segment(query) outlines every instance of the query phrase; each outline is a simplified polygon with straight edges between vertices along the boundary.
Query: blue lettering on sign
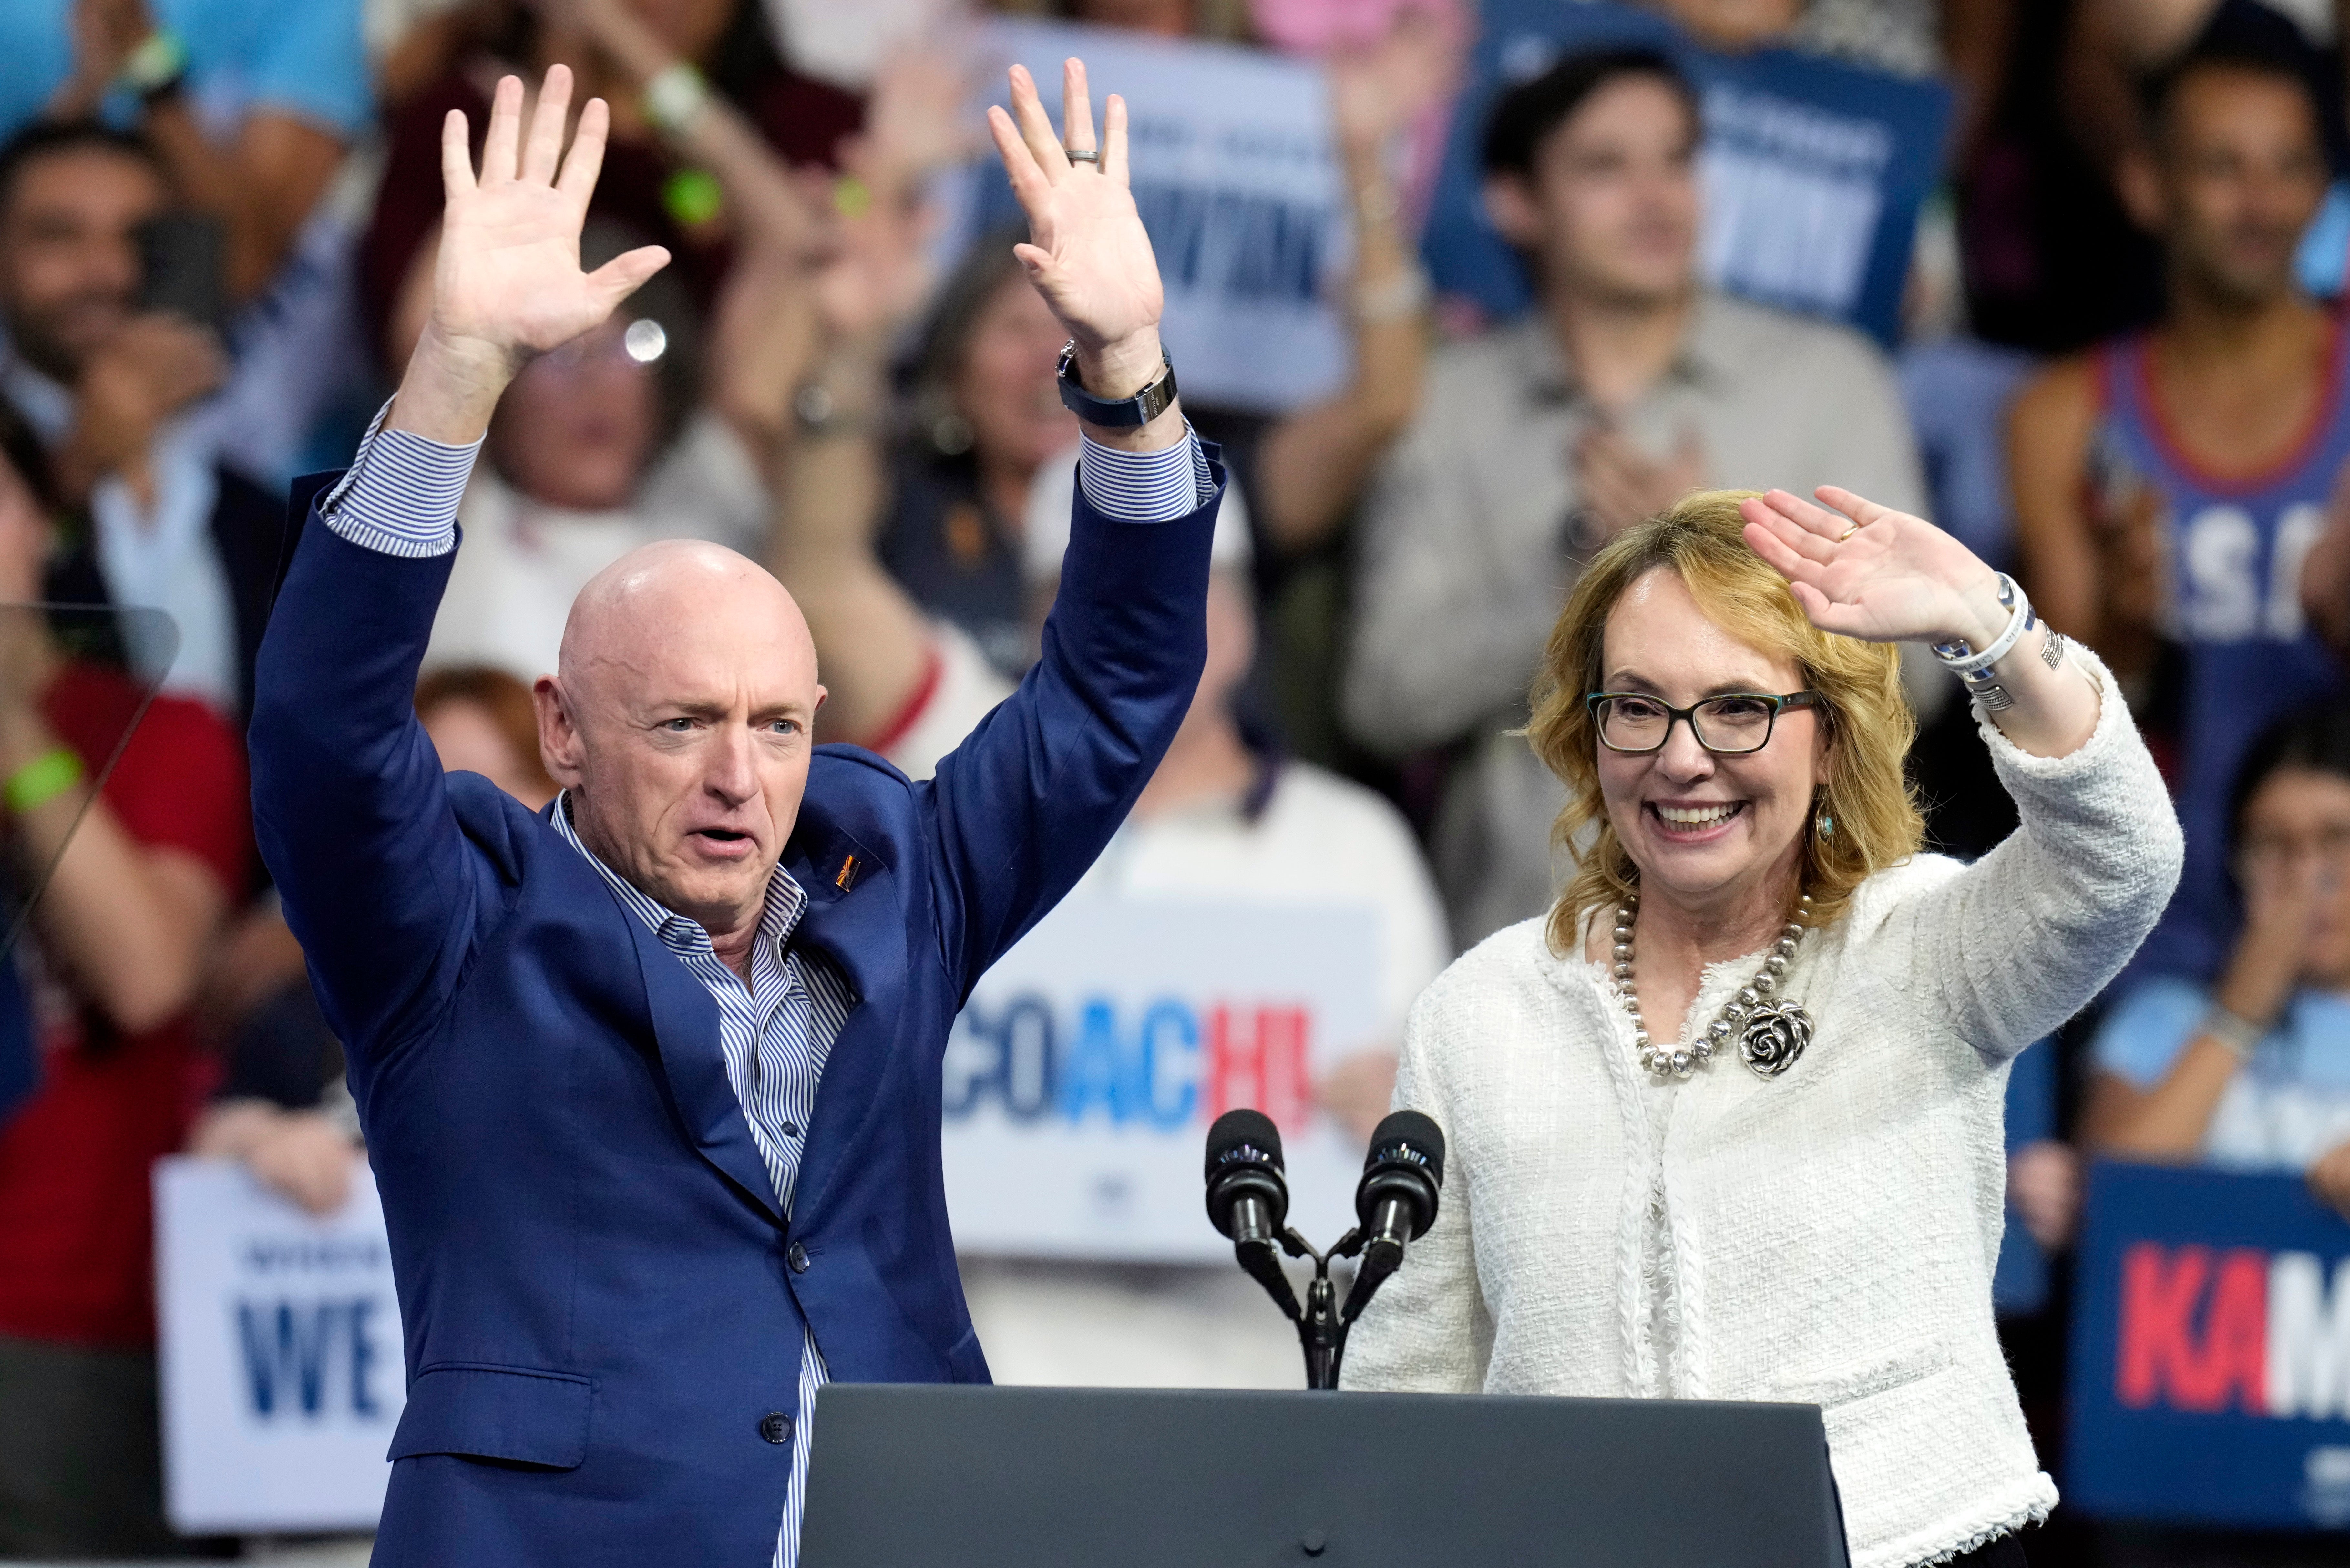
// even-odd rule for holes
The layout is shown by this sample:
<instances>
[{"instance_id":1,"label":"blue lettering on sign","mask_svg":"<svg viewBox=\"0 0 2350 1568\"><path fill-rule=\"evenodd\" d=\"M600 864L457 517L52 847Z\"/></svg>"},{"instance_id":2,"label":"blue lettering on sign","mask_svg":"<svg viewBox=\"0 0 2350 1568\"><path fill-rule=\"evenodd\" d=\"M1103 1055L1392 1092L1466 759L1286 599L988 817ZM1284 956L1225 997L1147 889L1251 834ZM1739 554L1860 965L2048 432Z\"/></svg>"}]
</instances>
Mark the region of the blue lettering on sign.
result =
<instances>
[{"instance_id":1,"label":"blue lettering on sign","mask_svg":"<svg viewBox=\"0 0 2350 1568\"><path fill-rule=\"evenodd\" d=\"M1122 1017L1111 998L1097 994L1080 999L1069 1031L1057 1029L1050 1004L1042 995L1021 992L996 1012L973 1002L959 1018L946 1052L942 1111L949 1119L962 1118L992 1100L1014 1122L1034 1122L1052 1113L1071 1125L1099 1118L1117 1126L1183 1127L1199 1116L1205 1065L1201 1019L1190 1003L1170 997L1154 1000L1136 1016Z\"/></svg>"},{"instance_id":2,"label":"blue lettering on sign","mask_svg":"<svg viewBox=\"0 0 2350 1568\"><path fill-rule=\"evenodd\" d=\"M341 1381L350 1415L366 1420L382 1413L369 1381L380 1356L372 1321L378 1303L370 1297L335 1301L239 1302L235 1314L252 1414L263 1419L298 1409L306 1417L317 1417L335 1407L328 1397L331 1374L339 1364L347 1374Z\"/></svg>"}]
</instances>

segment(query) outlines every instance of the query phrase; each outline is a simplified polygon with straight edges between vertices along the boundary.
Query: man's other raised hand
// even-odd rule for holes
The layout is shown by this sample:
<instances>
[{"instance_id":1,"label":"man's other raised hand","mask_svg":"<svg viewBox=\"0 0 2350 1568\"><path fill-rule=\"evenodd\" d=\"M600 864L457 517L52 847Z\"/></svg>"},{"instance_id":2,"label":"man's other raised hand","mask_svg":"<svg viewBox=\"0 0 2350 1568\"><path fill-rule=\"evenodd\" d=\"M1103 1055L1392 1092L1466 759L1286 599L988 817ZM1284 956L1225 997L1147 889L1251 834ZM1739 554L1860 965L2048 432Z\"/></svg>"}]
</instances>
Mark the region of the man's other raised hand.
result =
<instances>
[{"instance_id":1,"label":"man's other raised hand","mask_svg":"<svg viewBox=\"0 0 2350 1568\"><path fill-rule=\"evenodd\" d=\"M407 369L389 423L452 443L468 443L481 435L499 397L523 363L595 327L671 258L661 246L639 247L588 274L580 270L578 240L604 154L608 125L608 105L593 98L582 108L567 157L563 146L573 78L567 67L549 67L525 135L523 83L512 75L500 80L494 92L479 175L473 167L465 116L452 109L443 125L444 215L436 262L432 315Z\"/></svg>"},{"instance_id":2,"label":"man's other raised hand","mask_svg":"<svg viewBox=\"0 0 2350 1568\"><path fill-rule=\"evenodd\" d=\"M1087 391L1105 400L1132 397L1156 379L1162 369L1159 326L1164 295L1154 254L1129 191L1127 104L1116 94L1107 100L1100 140L1097 140L1084 64L1071 57L1064 67L1064 129L1056 135L1027 69L1015 64L1009 72L1012 108L990 107L989 126L1011 183L1030 224L1031 242L1014 247L1027 274L1076 346L1077 376ZM1180 411L1171 409L1139 431L1091 431L1098 439L1137 447L1164 447L1182 438ZM1099 149L1099 162L1072 161L1067 152Z\"/></svg>"}]
</instances>

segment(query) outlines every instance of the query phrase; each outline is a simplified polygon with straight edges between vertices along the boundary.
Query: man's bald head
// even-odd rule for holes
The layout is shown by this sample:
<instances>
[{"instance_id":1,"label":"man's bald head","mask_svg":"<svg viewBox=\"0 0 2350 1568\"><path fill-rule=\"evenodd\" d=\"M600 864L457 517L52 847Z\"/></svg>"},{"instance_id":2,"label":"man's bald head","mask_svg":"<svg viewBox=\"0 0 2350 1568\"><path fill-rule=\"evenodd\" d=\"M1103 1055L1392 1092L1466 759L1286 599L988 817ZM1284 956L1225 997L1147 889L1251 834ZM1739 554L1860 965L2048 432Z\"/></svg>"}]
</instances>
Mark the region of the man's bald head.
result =
<instances>
[{"instance_id":1,"label":"man's bald head","mask_svg":"<svg viewBox=\"0 0 2350 1568\"><path fill-rule=\"evenodd\" d=\"M557 673L536 685L543 751L552 777L570 791L574 820L586 845L639 890L703 925L724 950L727 935L755 931L772 870L793 827L806 781L814 716L823 699L812 639L798 607L780 583L754 562L719 545L690 540L644 545L598 574L577 597L566 625Z\"/></svg>"}]
</instances>

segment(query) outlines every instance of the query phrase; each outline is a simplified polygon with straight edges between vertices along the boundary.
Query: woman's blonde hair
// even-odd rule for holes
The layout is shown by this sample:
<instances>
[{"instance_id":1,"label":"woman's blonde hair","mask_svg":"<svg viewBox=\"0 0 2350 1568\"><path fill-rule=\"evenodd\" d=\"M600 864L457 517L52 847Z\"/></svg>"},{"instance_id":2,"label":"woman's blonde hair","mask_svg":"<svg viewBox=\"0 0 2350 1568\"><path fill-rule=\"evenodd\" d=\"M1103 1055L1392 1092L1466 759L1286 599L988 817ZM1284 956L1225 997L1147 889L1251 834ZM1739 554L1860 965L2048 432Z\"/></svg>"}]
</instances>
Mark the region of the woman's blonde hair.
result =
<instances>
[{"instance_id":1,"label":"woman's blonde hair","mask_svg":"<svg viewBox=\"0 0 2350 1568\"><path fill-rule=\"evenodd\" d=\"M1903 692L1897 649L1821 631L1802 612L1783 578L1745 543L1738 503L1755 492L1693 493L1663 514L1623 533L1598 552L1580 576L1551 634L1533 688L1533 716L1526 732L1534 751L1566 786L1569 800L1554 825L1553 840L1566 850L1576 869L1551 914L1547 934L1554 951L1571 952L1586 910L1617 904L1638 889L1638 872L1607 814L1596 766L1597 732L1585 698L1602 688L1605 627L1617 603L1637 580L1659 566L1674 571L1708 618L1736 639L1801 666L1804 686L1820 693L1819 717L1833 745L1815 810L1834 819L1831 836L1804 830L1800 887L1811 895L1815 924L1833 922L1866 877L1918 852L1924 826L1904 770L1916 723Z\"/></svg>"}]
</instances>

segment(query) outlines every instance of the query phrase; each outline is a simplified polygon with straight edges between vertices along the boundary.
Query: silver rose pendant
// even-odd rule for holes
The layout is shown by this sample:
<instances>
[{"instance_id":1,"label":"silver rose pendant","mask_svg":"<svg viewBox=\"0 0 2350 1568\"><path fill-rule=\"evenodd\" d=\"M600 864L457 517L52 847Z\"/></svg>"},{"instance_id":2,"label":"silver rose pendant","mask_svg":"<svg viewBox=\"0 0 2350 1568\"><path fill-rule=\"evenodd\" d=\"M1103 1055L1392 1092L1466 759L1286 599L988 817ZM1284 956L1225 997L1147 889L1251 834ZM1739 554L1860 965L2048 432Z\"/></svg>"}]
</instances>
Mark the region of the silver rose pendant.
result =
<instances>
[{"instance_id":1,"label":"silver rose pendant","mask_svg":"<svg viewBox=\"0 0 2350 1568\"><path fill-rule=\"evenodd\" d=\"M1811 1039L1814 1026L1811 1017L1801 1006L1784 1001L1769 1002L1751 1012L1740 1033L1738 1044L1740 1058L1759 1076L1769 1078L1780 1075L1802 1054Z\"/></svg>"}]
</instances>

